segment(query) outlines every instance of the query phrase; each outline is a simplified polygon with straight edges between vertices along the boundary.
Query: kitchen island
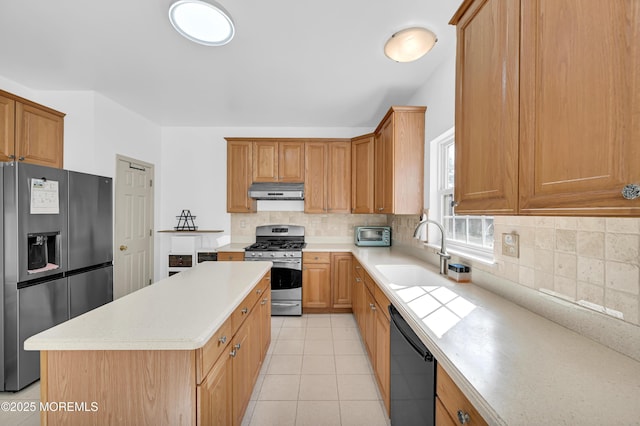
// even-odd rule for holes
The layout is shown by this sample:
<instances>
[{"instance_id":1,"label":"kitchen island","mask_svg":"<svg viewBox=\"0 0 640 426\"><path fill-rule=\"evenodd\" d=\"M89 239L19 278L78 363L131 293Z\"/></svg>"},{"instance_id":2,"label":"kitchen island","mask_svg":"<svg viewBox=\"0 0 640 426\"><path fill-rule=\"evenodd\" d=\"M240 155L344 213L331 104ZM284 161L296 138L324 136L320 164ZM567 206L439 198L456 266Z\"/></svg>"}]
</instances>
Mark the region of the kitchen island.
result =
<instances>
[{"instance_id":1,"label":"kitchen island","mask_svg":"<svg viewBox=\"0 0 640 426\"><path fill-rule=\"evenodd\" d=\"M41 402L53 404L51 409L42 411L42 424L50 425L127 424L160 424L183 425L208 424L239 424L270 341L270 262L204 262L194 268L158 282L81 316L29 338L25 343L25 350L41 350ZM215 421L205 416L213 413L218 417Z\"/></svg>"}]
</instances>

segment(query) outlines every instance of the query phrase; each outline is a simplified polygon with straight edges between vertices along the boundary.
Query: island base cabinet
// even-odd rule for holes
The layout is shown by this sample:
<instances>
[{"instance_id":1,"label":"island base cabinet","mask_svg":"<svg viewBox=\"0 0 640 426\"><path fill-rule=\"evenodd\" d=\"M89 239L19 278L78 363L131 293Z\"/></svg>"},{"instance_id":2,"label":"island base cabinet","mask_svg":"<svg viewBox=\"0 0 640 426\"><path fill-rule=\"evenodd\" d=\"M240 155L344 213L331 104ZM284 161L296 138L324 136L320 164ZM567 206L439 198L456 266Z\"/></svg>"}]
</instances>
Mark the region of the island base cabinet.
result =
<instances>
[{"instance_id":1,"label":"island base cabinet","mask_svg":"<svg viewBox=\"0 0 640 426\"><path fill-rule=\"evenodd\" d=\"M41 411L41 424L49 426L55 425L74 426L117 424L122 425L196 425L196 363L194 351L174 350L106 351L79 351L41 351L41 401L51 409ZM61 404L73 404L69 409L62 409Z\"/></svg>"},{"instance_id":2,"label":"island base cabinet","mask_svg":"<svg viewBox=\"0 0 640 426\"><path fill-rule=\"evenodd\" d=\"M231 395L233 390L233 373L231 359L230 355L224 354L216 363L201 384L197 386L197 424L211 426L227 426L232 425L233 407Z\"/></svg>"}]
</instances>

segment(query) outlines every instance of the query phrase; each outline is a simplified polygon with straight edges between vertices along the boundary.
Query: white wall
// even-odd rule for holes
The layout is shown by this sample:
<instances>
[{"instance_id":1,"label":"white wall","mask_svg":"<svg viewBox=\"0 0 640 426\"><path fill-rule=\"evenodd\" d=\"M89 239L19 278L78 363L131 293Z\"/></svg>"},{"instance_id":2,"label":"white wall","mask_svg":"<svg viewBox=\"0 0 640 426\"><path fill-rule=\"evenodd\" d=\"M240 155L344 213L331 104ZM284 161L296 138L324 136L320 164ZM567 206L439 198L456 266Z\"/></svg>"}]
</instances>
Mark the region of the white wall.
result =
<instances>
[{"instance_id":1,"label":"white wall","mask_svg":"<svg viewBox=\"0 0 640 426\"><path fill-rule=\"evenodd\" d=\"M423 86L416 92L408 103L410 105L427 105L425 120L425 193L424 198L425 208L429 208L430 164L430 157L429 142L453 126L455 119L455 49L451 49L447 56L428 78Z\"/></svg>"},{"instance_id":2,"label":"white wall","mask_svg":"<svg viewBox=\"0 0 640 426\"><path fill-rule=\"evenodd\" d=\"M195 127L162 128L162 181L161 194L162 202L156 224L163 229L172 229L177 223L175 216L180 214L181 210L188 209L196 216L196 225L201 229L220 229L230 233L230 216L226 211L226 137L308 137L349 138L372 131L370 128L280 128L276 127L262 128L255 127L245 128L219 127L215 128Z\"/></svg>"}]
</instances>

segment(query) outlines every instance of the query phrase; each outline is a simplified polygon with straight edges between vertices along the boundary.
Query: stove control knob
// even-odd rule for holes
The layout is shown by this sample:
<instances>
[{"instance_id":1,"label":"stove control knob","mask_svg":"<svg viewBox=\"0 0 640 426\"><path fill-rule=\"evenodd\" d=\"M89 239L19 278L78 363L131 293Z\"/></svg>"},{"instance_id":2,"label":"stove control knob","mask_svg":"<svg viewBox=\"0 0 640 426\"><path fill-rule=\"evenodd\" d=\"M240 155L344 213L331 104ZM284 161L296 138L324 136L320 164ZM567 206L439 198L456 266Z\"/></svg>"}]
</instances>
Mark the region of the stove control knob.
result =
<instances>
[{"instance_id":1,"label":"stove control knob","mask_svg":"<svg viewBox=\"0 0 640 426\"><path fill-rule=\"evenodd\" d=\"M257 258L258 257L262 257L263 255L263 253L256 253Z\"/></svg>"},{"instance_id":2,"label":"stove control knob","mask_svg":"<svg viewBox=\"0 0 640 426\"><path fill-rule=\"evenodd\" d=\"M275 253L270 253L270 257L275 257Z\"/></svg>"}]
</instances>

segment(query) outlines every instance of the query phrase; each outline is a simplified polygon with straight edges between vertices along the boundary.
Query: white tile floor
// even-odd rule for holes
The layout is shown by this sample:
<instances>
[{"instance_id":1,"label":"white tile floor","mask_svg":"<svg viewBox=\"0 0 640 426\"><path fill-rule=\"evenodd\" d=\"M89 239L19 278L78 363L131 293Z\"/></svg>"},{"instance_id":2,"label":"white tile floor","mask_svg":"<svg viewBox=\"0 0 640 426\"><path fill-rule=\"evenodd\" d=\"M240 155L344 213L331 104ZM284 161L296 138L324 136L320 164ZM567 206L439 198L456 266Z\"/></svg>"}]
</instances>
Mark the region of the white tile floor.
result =
<instances>
[{"instance_id":1,"label":"white tile floor","mask_svg":"<svg viewBox=\"0 0 640 426\"><path fill-rule=\"evenodd\" d=\"M385 426L389 425L372 370L352 314L313 314L300 317L272 317L272 341L243 420L243 426L301 426L306 425L321 426L325 425L348 426ZM0 426L39 426L39 412L6 412L0 410ZM0 392L0 404L5 401L39 401L40 387L38 382L17 393Z\"/></svg>"},{"instance_id":2,"label":"white tile floor","mask_svg":"<svg viewBox=\"0 0 640 426\"><path fill-rule=\"evenodd\" d=\"M39 404L40 398L40 382L38 381L19 392L0 392L0 407L3 407L0 411L0 425L5 426L33 426L40 425L40 411L7 411L12 410L26 409L29 410L34 407L30 403L34 402ZM6 402L9 402L9 406L7 406Z\"/></svg>"},{"instance_id":3,"label":"white tile floor","mask_svg":"<svg viewBox=\"0 0 640 426\"><path fill-rule=\"evenodd\" d=\"M352 314L313 314L300 317L272 317L272 342L249 403L243 422L243 426L283 426L324 425L353 426L357 425L376 426L385 426L389 424L371 367Z\"/></svg>"}]
</instances>

